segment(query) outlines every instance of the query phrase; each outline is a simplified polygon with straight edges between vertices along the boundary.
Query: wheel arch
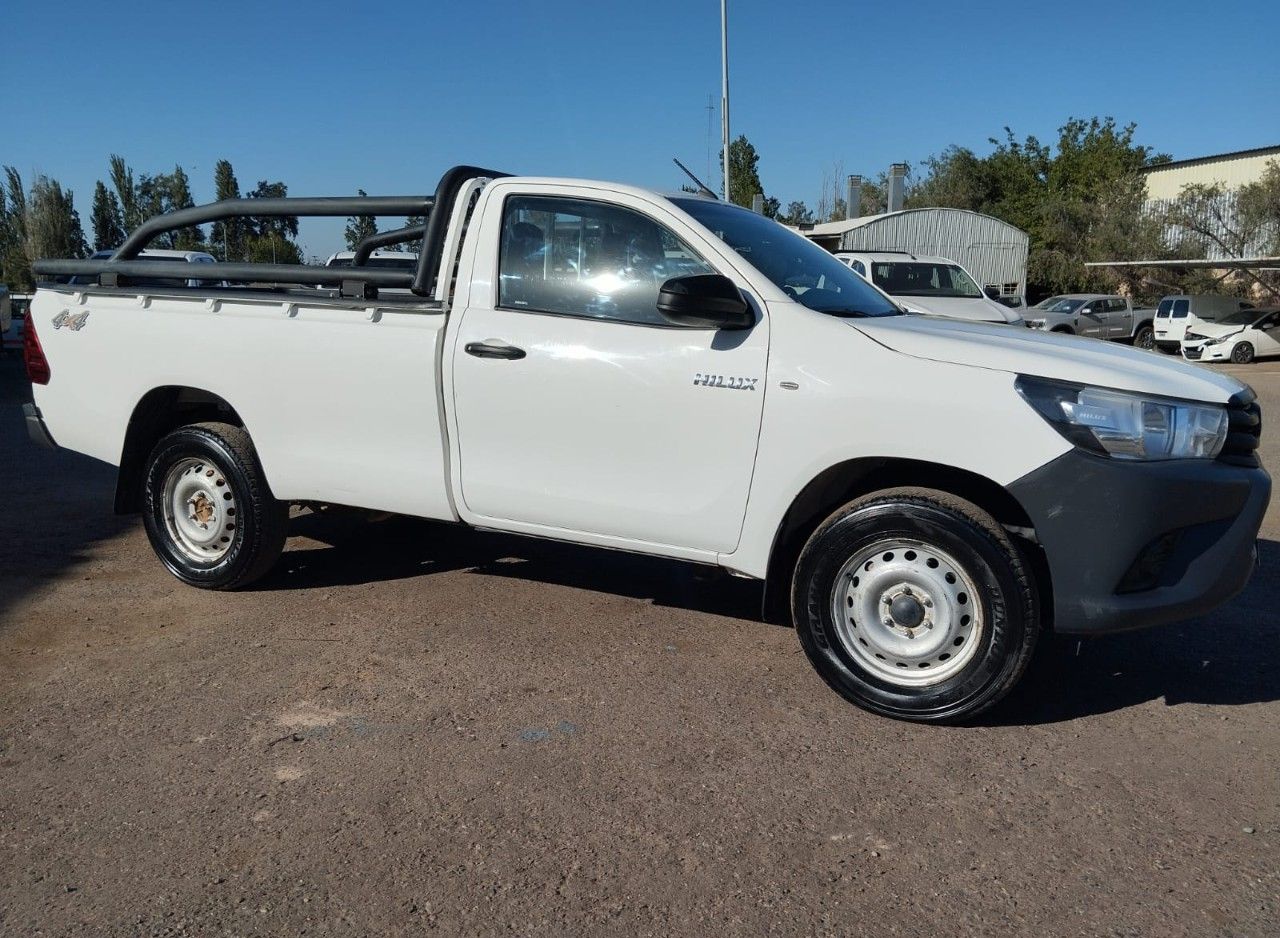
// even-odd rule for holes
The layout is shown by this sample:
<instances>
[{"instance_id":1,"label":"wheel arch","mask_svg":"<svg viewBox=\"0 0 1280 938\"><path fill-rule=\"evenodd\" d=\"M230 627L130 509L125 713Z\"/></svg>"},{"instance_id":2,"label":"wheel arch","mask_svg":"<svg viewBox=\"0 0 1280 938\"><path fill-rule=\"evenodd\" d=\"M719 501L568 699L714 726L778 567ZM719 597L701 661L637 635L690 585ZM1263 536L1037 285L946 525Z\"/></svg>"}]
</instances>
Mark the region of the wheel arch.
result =
<instances>
[{"instance_id":1,"label":"wheel arch","mask_svg":"<svg viewBox=\"0 0 1280 938\"><path fill-rule=\"evenodd\" d=\"M1053 327L1050 331L1054 333L1058 333L1072 335L1076 334L1074 328L1068 325L1059 325Z\"/></svg>"},{"instance_id":2,"label":"wheel arch","mask_svg":"<svg viewBox=\"0 0 1280 938\"><path fill-rule=\"evenodd\" d=\"M1035 539L1034 526L1020 503L1000 484L979 474L952 466L913 459L866 457L846 461L827 468L804 486L791 503L776 530L766 572L763 611L766 622L790 623L791 578L801 550L817 526L839 507L860 496L884 489L908 486L935 489L967 500L987 512L1009 531L1034 570L1044 609L1052 609L1051 585L1047 563Z\"/></svg>"},{"instance_id":3,"label":"wheel arch","mask_svg":"<svg viewBox=\"0 0 1280 938\"><path fill-rule=\"evenodd\" d=\"M189 386L168 385L153 388L141 397L130 415L123 443L115 493L114 506L116 514L135 514L142 509L142 489L147 458L161 437L180 426L205 421L217 421L245 428L244 422L229 402L214 392Z\"/></svg>"}]
</instances>

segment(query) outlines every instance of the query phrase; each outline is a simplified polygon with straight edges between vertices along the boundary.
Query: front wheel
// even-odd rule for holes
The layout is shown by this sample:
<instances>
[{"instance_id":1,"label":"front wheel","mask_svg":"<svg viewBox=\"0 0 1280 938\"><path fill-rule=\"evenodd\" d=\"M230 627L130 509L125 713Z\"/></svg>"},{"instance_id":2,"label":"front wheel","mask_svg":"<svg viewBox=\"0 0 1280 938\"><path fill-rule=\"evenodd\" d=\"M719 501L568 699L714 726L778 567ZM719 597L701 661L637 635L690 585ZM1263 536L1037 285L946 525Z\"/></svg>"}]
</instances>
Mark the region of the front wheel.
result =
<instances>
[{"instance_id":1,"label":"front wheel","mask_svg":"<svg viewBox=\"0 0 1280 938\"><path fill-rule=\"evenodd\" d=\"M1254 360L1255 354L1254 346L1248 342L1239 342L1233 348L1231 354L1231 361L1236 364L1249 364Z\"/></svg>"},{"instance_id":2,"label":"front wheel","mask_svg":"<svg viewBox=\"0 0 1280 938\"><path fill-rule=\"evenodd\" d=\"M794 620L805 652L820 675L836 692L867 710L890 717L921 722L961 722L993 706L1017 683L1031 658L1040 627L1035 590L1029 569L1007 534L991 516L967 501L929 489L886 490L854 501L835 512L812 534L797 563L792 596Z\"/></svg>"},{"instance_id":3,"label":"front wheel","mask_svg":"<svg viewBox=\"0 0 1280 938\"><path fill-rule=\"evenodd\" d=\"M1154 329L1149 325L1140 326L1133 338L1133 345L1137 348L1146 350L1150 350L1154 348L1155 344Z\"/></svg>"},{"instance_id":4,"label":"front wheel","mask_svg":"<svg viewBox=\"0 0 1280 938\"><path fill-rule=\"evenodd\" d=\"M182 581L201 588L225 590L245 586L264 575L280 556L286 539L288 506L273 497L246 430L225 423L202 423L181 427L162 438L148 458L145 479L144 525L155 552L168 569Z\"/></svg>"}]
</instances>

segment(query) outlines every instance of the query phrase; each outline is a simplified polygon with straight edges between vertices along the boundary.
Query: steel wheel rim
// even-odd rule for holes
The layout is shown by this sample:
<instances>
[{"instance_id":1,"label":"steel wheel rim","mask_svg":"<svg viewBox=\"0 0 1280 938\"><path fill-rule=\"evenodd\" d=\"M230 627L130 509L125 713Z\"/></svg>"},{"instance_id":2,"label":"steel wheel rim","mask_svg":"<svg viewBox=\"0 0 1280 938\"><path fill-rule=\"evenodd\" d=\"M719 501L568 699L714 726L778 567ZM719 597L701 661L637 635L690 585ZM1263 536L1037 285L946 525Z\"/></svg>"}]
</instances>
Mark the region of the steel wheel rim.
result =
<instances>
[{"instance_id":1,"label":"steel wheel rim","mask_svg":"<svg viewBox=\"0 0 1280 938\"><path fill-rule=\"evenodd\" d=\"M221 468L209 459L190 457L175 462L166 474L163 490L163 505L166 529L174 546L188 558L202 564L216 563L225 557L231 548L237 523L237 503L234 491Z\"/></svg>"},{"instance_id":2,"label":"steel wheel rim","mask_svg":"<svg viewBox=\"0 0 1280 938\"><path fill-rule=\"evenodd\" d=\"M840 569L832 592L831 609L838 637L845 651L859 666L885 682L901 687L916 688L941 683L961 672L976 655L986 625L974 580L947 552L913 539L894 538L882 540L856 551Z\"/></svg>"}]
</instances>

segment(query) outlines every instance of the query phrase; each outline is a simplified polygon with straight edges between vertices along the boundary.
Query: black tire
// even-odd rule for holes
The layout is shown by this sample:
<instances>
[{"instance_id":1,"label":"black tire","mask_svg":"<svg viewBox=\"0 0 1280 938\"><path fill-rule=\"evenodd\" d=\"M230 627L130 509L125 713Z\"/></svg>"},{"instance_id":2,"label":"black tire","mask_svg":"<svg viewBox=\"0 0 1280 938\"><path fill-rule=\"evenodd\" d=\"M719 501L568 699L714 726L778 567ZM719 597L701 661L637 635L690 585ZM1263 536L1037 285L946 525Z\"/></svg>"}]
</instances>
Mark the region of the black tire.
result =
<instances>
[{"instance_id":1,"label":"black tire","mask_svg":"<svg viewBox=\"0 0 1280 938\"><path fill-rule=\"evenodd\" d=\"M904 488L881 491L855 500L833 513L813 534L800 554L793 581L792 602L794 620L804 651L819 674L834 690L856 705L880 715L917 722L954 723L968 720L997 703L1018 682L1032 656L1040 629L1036 587L1027 563L1002 527L987 512L956 496L928 489ZM920 545L921 557L934 550L950 556L974 586L975 623L968 636L976 647L961 669L932 684L905 686L897 680L887 680L857 658L840 635L869 635L866 622L862 633L836 627L835 608L846 611L836 587L859 582L842 569L870 547L896 538ZM917 672L905 670L904 681ZM916 551L903 552L904 561Z\"/></svg>"},{"instance_id":2,"label":"black tire","mask_svg":"<svg viewBox=\"0 0 1280 938\"><path fill-rule=\"evenodd\" d=\"M245 586L267 574L282 553L287 534L288 506L273 497L249 436L242 427L212 422L183 426L162 438L151 453L146 464L143 515L145 528L154 551L170 572L185 583L205 589L230 590ZM230 503L231 507L207 510L225 512L214 519L221 541L207 548L218 555L207 561L191 556L192 548L184 547L164 492L171 471L185 463L196 477L208 476L212 490Z\"/></svg>"},{"instance_id":3,"label":"black tire","mask_svg":"<svg viewBox=\"0 0 1280 938\"><path fill-rule=\"evenodd\" d=\"M1074 330L1066 326L1059 326L1052 329L1051 332L1057 334L1074 335Z\"/></svg>"},{"instance_id":4,"label":"black tire","mask_svg":"<svg viewBox=\"0 0 1280 938\"><path fill-rule=\"evenodd\" d=\"M1140 325L1133 337L1133 343L1134 347L1146 350L1152 350L1155 345L1154 328L1149 323Z\"/></svg>"},{"instance_id":5,"label":"black tire","mask_svg":"<svg viewBox=\"0 0 1280 938\"><path fill-rule=\"evenodd\" d=\"M1255 350L1253 345L1248 342L1239 342L1232 348L1231 357L1232 364L1249 364L1253 362L1255 355Z\"/></svg>"}]
</instances>

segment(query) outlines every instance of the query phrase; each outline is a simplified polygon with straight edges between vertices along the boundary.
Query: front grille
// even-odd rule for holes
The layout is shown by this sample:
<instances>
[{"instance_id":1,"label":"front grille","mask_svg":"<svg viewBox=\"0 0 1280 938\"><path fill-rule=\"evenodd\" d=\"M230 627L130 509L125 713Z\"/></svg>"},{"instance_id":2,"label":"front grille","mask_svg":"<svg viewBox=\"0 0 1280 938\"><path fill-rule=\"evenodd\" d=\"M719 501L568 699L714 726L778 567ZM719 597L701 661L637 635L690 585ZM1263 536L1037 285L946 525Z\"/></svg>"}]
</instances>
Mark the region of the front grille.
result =
<instances>
[{"instance_id":1,"label":"front grille","mask_svg":"<svg viewBox=\"0 0 1280 938\"><path fill-rule=\"evenodd\" d=\"M1246 394L1236 395L1228 404L1228 433L1222 450L1218 458L1223 461L1234 465L1257 467L1261 465L1257 452L1260 442L1262 423L1261 409L1251 391Z\"/></svg>"},{"instance_id":2,"label":"front grille","mask_svg":"<svg viewBox=\"0 0 1280 938\"><path fill-rule=\"evenodd\" d=\"M1190 348L1183 346L1183 355L1189 360L1197 360L1201 358L1202 353L1202 349L1197 347Z\"/></svg>"}]
</instances>

